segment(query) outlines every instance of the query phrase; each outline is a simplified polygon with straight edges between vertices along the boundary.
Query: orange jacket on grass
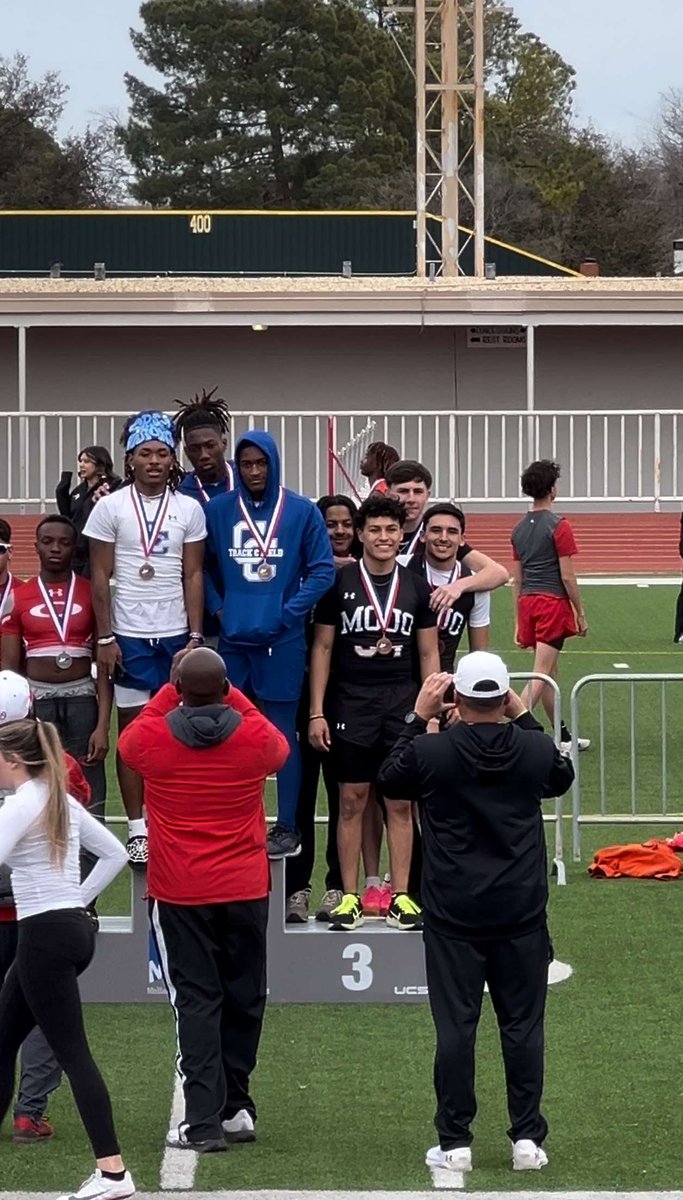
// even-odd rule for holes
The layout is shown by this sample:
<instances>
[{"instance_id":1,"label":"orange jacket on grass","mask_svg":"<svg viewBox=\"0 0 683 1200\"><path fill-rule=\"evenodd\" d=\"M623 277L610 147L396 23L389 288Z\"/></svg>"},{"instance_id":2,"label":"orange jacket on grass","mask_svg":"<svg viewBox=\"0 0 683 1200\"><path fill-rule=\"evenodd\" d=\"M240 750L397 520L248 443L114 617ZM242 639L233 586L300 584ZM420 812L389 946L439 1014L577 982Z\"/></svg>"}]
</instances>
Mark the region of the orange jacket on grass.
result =
<instances>
[{"instance_id":1,"label":"orange jacket on grass","mask_svg":"<svg viewBox=\"0 0 683 1200\"><path fill-rule=\"evenodd\" d=\"M665 880L678 878L682 869L681 861L664 840L653 839L646 842L605 847L596 852L588 871L593 877L610 878L628 877L635 878L649 878Z\"/></svg>"}]
</instances>

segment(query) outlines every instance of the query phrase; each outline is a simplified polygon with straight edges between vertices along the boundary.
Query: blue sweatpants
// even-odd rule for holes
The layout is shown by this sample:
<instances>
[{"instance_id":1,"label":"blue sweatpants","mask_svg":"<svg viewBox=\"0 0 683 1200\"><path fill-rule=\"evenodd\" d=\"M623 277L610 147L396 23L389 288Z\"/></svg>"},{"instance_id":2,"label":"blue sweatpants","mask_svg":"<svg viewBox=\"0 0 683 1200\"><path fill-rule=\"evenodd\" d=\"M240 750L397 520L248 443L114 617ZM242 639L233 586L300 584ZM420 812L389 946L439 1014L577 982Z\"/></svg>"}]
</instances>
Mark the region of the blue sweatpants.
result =
<instances>
[{"instance_id":1,"label":"blue sweatpants","mask_svg":"<svg viewBox=\"0 0 683 1200\"><path fill-rule=\"evenodd\" d=\"M271 646L232 646L221 640L217 649L224 660L229 681L258 705L269 720L286 738L290 747L290 754L284 766L277 774L277 822L291 829L295 828L301 777L301 759L297 736L297 711L303 683L306 653L306 641L302 638Z\"/></svg>"}]
</instances>

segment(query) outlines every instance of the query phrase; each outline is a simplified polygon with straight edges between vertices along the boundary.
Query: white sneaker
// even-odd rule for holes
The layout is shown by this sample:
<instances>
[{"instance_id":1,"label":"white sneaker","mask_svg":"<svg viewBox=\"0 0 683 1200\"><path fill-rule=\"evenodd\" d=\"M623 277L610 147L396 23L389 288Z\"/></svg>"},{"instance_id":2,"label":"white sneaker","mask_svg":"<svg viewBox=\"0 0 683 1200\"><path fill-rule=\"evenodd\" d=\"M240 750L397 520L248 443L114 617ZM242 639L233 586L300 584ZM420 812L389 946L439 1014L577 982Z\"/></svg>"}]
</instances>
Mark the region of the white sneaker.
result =
<instances>
[{"instance_id":1,"label":"white sneaker","mask_svg":"<svg viewBox=\"0 0 683 1200\"><path fill-rule=\"evenodd\" d=\"M578 737L577 740L577 747L579 752L587 751L591 745L591 739ZM560 742L560 749L563 754L571 755L572 747L572 742L569 740Z\"/></svg>"},{"instance_id":2,"label":"white sneaker","mask_svg":"<svg viewBox=\"0 0 683 1200\"><path fill-rule=\"evenodd\" d=\"M104 1178L100 1170L96 1169L94 1173L81 1186L78 1191L64 1194L57 1200L124 1200L135 1195L136 1189L130 1173L126 1171L123 1179L118 1181Z\"/></svg>"},{"instance_id":3,"label":"white sneaker","mask_svg":"<svg viewBox=\"0 0 683 1200\"><path fill-rule=\"evenodd\" d=\"M247 1110L243 1109L237 1112L234 1117L222 1121L222 1128L227 1142L240 1143L252 1142L256 1140L255 1125L254 1119Z\"/></svg>"},{"instance_id":4,"label":"white sneaker","mask_svg":"<svg viewBox=\"0 0 683 1200\"><path fill-rule=\"evenodd\" d=\"M513 1171L539 1170L548 1165L548 1157L544 1150L530 1139L522 1139L512 1144L512 1155Z\"/></svg>"},{"instance_id":5,"label":"white sneaker","mask_svg":"<svg viewBox=\"0 0 683 1200\"><path fill-rule=\"evenodd\" d=\"M438 1145L428 1150L425 1159L426 1165L433 1169L441 1169L459 1173L466 1173L472 1171L472 1156L470 1147L462 1147L445 1151Z\"/></svg>"}]
</instances>

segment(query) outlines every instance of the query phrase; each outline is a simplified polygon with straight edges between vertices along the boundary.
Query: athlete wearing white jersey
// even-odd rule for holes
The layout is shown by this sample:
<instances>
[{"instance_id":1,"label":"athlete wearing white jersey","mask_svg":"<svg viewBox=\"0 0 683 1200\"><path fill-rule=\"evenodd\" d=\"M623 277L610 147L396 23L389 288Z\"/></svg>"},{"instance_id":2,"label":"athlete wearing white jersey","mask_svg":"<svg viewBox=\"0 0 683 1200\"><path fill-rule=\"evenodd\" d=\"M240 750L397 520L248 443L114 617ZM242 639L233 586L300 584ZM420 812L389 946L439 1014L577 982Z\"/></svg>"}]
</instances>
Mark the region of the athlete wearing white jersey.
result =
<instances>
[{"instance_id":1,"label":"athlete wearing white jersey","mask_svg":"<svg viewBox=\"0 0 683 1200\"><path fill-rule=\"evenodd\" d=\"M27 1035L38 1024L69 1079L74 1098L96 1159L96 1171L76 1192L68 1193L71 1200L125 1200L135 1194L135 1185L121 1158L108 1090L93 1059L85 1033L77 980L90 964L95 949L95 931L85 907L125 866L126 855L118 840L66 793L63 751L54 725L27 718L0 726L0 786L11 793L0 810L0 862L10 866L18 920L18 950L0 991L0 1124L8 1111L13 1094L16 1057ZM97 854L98 862L84 884L80 883L79 853L82 846Z\"/></svg>"},{"instance_id":2,"label":"athlete wearing white jersey","mask_svg":"<svg viewBox=\"0 0 683 1200\"><path fill-rule=\"evenodd\" d=\"M171 420L159 412L144 412L130 419L124 429L126 486L97 502L83 532L89 538L93 600L98 629L98 666L114 679L119 731L126 727L151 697L169 680L173 657L181 650L203 644L203 557L206 528L203 510L197 502L176 492L183 475L175 453L177 435ZM143 814L143 781L117 757L117 773L129 824L128 852L131 866L144 869L147 861L147 836ZM115 579L116 595L112 605L110 582Z\"/></svg>"}]
</instances>

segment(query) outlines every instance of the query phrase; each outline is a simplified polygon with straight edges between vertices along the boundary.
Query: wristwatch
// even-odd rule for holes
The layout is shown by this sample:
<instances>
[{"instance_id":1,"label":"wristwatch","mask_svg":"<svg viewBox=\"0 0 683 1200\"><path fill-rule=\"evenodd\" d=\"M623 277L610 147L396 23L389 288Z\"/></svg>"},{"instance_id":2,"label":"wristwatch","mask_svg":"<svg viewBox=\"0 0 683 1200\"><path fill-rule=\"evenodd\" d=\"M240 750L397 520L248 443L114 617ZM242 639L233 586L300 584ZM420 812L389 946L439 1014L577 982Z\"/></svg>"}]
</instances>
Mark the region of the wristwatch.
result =
<instances>
[{"instance_id":1,"label":"wristwatch","mask_svg":"<svg viewBox=\"0 0 683 1200\"><path fill-rule=\"evenodd\" d=\"M414 725L422 725L426 727L427 721L413 710L408 712L404 718L404 722L408 727L412 727Z\"/></svg>"}]
</instances>

